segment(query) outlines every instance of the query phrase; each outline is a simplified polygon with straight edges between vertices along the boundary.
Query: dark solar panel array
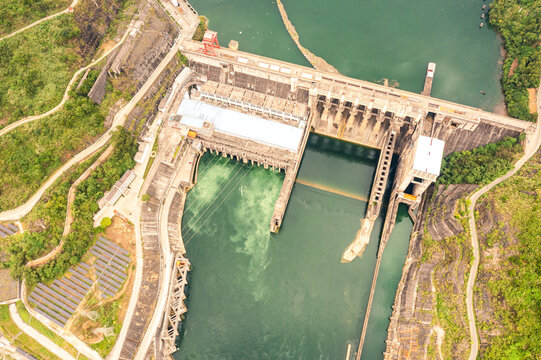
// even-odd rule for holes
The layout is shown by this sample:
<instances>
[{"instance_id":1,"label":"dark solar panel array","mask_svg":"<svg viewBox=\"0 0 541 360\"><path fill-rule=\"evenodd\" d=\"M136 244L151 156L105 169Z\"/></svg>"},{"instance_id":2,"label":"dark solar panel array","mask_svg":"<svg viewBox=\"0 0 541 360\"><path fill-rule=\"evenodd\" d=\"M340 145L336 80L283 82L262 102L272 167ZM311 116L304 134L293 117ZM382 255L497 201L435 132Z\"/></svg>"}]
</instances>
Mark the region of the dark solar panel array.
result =
<instances>
[{"instance_id":1,"label":"dark solar panel array","mask_svg":"<svg viewBox=\"0 0 541 360\"><path fill-rule=\"evenodd\" d=\"M90 251L96 257L96 261L94 263L94 268L97 276L98 288L101 292L103 297L112 297L120 290L127 276L127 268L130 261L129 252L101 236Z\"/></svg>"},{"instance_id":2,"label":"dark solar panel array","mask_svg":"<svg viewBox=\"0 0 541 360\"><path fill-rule=\"evenodd\" d=\"M16 352L20 355L28 360L38 360L38 359L25 351L19 348L16 348Z\"/></svg>"},{"instance_id":3,"label":"dark solar panel array","mask_svg":"<svg viewBox=\"0 0 541 360\"><path fill-rule=\"evenodd\" d=\"M64 277L54 280L49 286L39 283L29 296L29 301L35 305L35 311L62 328L78 307L95 282L99 283L97 287L103 297L113 297L121 288L127 276L127 267L130 261L129 254L130 253L105 238L101 237L89 251L97 258L94 264L94 269L97 280L93 281L89 276L91 266L85 263L80 263L76 267L72 267Z\"/></svg>"},{"instance_id":4,"label":"dark solar panel array","mask_svg":"<svg viewBox=\"0 0 541 360\"><path fill-rule=\"evenodd\" d=\"M10 223L6 225L0 225L0 238L10 236L18 232L19 232L19 228L14 224L12 223Z\"/></svg>"}]
</instances>

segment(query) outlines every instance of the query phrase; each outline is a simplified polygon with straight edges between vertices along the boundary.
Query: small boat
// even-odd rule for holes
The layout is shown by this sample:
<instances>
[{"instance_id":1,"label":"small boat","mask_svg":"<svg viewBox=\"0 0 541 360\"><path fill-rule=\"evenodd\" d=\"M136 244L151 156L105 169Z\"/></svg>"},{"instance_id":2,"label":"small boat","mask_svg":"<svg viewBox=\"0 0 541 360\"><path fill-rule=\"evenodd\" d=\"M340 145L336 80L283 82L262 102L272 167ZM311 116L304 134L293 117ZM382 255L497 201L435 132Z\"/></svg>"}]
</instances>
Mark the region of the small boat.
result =
<instances>
[{"instance_id":1,"label":"small boat","mask_svg":"<svg viewBox=\"0 0 541 360\"><path fill-rule=\"evenodd\" d=\"M483 21L482 24L481 22L479 26L481 29L484 25Z\"/></svg>"},{"instance_id":2,"label":"small boat","mask_svg":"<svg viewBox=\"0 0 541 360\"><path fill-rule=\"evenodd\" d=\"M485 10L486 9L486 5L483 5L482 9Z\"/></svg>"},{"instance_id":3,"label":"small boat","mask_svg":"<svg viewBox=\"0 0 541 360\"><path fill-rule=\"evenodd\" d=\"M481 19L484 19L485 18L485 14L484 13L481 15Z\"/></svg>"}]
</instances>

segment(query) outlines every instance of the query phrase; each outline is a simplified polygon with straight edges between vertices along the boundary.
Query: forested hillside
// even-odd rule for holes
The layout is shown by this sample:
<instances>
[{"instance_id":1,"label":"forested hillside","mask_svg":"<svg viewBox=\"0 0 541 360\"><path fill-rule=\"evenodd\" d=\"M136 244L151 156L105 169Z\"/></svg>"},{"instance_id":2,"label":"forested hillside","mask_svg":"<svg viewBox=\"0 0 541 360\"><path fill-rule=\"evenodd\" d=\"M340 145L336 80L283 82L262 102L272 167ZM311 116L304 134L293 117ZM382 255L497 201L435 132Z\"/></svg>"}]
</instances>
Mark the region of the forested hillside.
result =
<instances>
[{"instance_id":1,"label":"forested hillside","mask_svg":"<svg viewBox=\"0 0 541 360\"><path fill-rule=\"evenodd\" d=\"M541 48L540 44L541 30L541 0L495 0L491 5L489 15L490 23L503 38L505 42L506 55L503 66L502 85L509 116L531 121L535 121L536 115L530 113L528 105L528 88L537 88L539 84L539 78L541 74Z\"/></svg>"}]
</instances>

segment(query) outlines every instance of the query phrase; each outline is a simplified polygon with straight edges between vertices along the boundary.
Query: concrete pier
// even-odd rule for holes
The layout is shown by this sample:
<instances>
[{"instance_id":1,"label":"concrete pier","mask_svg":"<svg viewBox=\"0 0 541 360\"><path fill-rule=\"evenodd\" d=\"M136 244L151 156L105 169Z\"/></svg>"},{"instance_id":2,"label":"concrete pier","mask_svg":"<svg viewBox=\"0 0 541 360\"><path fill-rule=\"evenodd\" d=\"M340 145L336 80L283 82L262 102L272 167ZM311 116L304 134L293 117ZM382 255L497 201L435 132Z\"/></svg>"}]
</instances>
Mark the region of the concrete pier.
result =
<instances>
[{"instance_id":1,"label":"concrete pier","mask_svg":"<svg viewBox=\"0 0 541 360\"><path fill-rule=\"evenodd\" d=\"M286 170L286 174L280 193L276 202L270 225L270 232L277 233L281 225L295 181L297 174L304 152L309 135L310 121L307 124L299 150L297 153L297 157L288 170Z\"/></svg>"},{"instance_id":2,"label":"concrete pier","mask_svg":"<svg viewBox=\"0 0 541 360\"><path fill-rule=\"evenodd\" d=\"M420 95L429 96L431 95L431 90L434 77L435 74L436 64L432 62L428 64L427 71L425 78L425 81L423 90Z\"/></svg>"}]
</instances>

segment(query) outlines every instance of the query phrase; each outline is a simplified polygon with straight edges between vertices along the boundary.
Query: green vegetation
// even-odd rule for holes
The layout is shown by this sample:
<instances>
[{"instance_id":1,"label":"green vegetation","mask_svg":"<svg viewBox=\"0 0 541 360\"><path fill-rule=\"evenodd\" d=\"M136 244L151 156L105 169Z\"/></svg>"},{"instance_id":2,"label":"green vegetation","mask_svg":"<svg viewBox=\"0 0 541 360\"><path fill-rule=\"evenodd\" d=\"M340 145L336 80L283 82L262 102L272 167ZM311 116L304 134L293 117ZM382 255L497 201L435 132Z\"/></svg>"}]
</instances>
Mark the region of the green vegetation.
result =
<instances>
[{"instance_id":1,"label":"green vegetation","mask_svg":"<svg viewBox=\"0 0 541 360\"><path fill-rule=\"evenodd\" d=\"M206 17L201 15L199 18L200 21L196 30L192 38L194 40L198 41L202 41L205 33L208 28L209 21Z\"/></svg>"},{"instance_id":2,"label":"green vegetation","mask_svg":"<svg viewBox=\"0 0 541 360\"><path fill-rule=\"evenodd\" d=\"M487 184L512 169L514 163L523 150L521 143L522 137L519 139L508 137L497 143L490 143L472 150L452 153L443 159L441 175L438 179L438 183L447 184Z\"/></svg>"},{"instance_id":3,"label":"green vegetation","mask_svg":"<svg viewBox=\"0 0 541 360\"><path fill-rule=\"evenodd\" d=\"M496 0L491 4L490 17L490 24L504 37L506 54L503 67L502 85L509 115L518 118L535 122L537 115L529 113L527 88L537 88L539 84L539 78L541 74L541 48L538 43L541 36L541 24L539 20L541 16L541 0Z\"/></svg>"},{"instance_id":4,"label":"green vegetation","mask_svg":"<svg viewBox=\"0 0 541 360\"><path fill-rule=\"evenodd\" d=\"M123 129L119 129L113 136L113 143L115 147L113 154L84 181L78 185L75 199L73 205L73 216L72 231L64 240L64 245L60 254L45 265L37 268L29 268L24 265L28 259L28 249L36 248L42 240L38 233L28 232L23 241L9 243L8 251L11 255L9 265L13 277L23 276L30 286L39 282L46 282L63 275L71 265L77 264L93 242L95 237L95 233L104 230L100 227L93 229L93 215L98 209L97 201L102 197L104 192L110 188L123 174L127 170L135 165L133 158L137 149L135 138Z\"/></svg>"},{"instance_id":5,"label":"green vegetation","mask_svg":"<svg viewBox=\"0 0 541 360\"><path fill-rule=\"evenodd\" d=\"M8 305L0 305L0 333L9 340L10 340L13 345L33 355L39 359L48 360L56 360L58 358L44 347L39 344L32 338L21 331L13 321L11 318Z\"/></svg>"},{"instance_id":6,"label":"green vegetation","mask_svg":"<svg viewBox=\"0 0 541 360\"><path fill-rule=\"evenodd\" d=\"M45 336L51 340L60 347L68 352L76 358L81 359L87 359L87 358L79 354L79 352L70 344L61 337L48 328L42 323L30 315L22 301L19 301L16 303L17 311L23 322L29 325Z\"/></svg>"},{"instance_id":7,"label":"green vegetation","mask_svg":"<svg viewBox=\"0 0 541 360\"><path fill-rule=\"evenodd\" d=\"M468 224L467 208L470 204L469 200L458 199L454 216L465 230L453 236L437 240L432 237L426 227L421 241L422 253L421 262L433 267L431 275L431 279L433 290L430 297L434 297L432 324L441 327L445 332L441 348L443 359L460 358L467 357L469 346L468 325L466 315L465 297L467 277L467 270L471 264L472 254ZM427 217L432 222L443 221L443 217L447 215L446 206L442 204L432 209ZM436 342L431 340L429 347L434 356L436 352Z\"/></svg>"},{"instance_id":8,"label":"green vegetation","mask_svg":"<svg viewBox=\"0 0 541 360\"><path fill-rule=\"evenodd\" d=\"M98 327L113 328L114 336L103 337L103 340L91 345L99 353L104 357L107 356L113 347L121 330L122 324L118 319L118 314L122 300L122 296L116 300L94 305L90 307L90 310L94 310L98 313L98 317L95 323L100 326Z\"/></svg>"},{"instance_id":9,"label":"green vegetation","mask_svg":"<svg viewBox=\"0 0 541 360\"><path fill-rule=\"evenodd\" d=\"M178 58L180 64L184 66L188 66L189 64L189 59L179 51L177 54L177 58Z\"/></svg>"},{"instance_id":10,"label":"green vegetation","mask_svg":"<svg viewBox=\"0 0 541 360\"><path fill-rule=\"evenodd\" d=\"M0 84L0 127L27 116L43 113L57 105L61 100L67 85L82 59L75 50L76 38L81 34L71 14L63 14L51 20L42 23L30 29L5 40L0 41Z\"/></svg>"},{"instance_id":11,"label":"green vegetation","mask_svg":"<svg viewBox=\"0 0 541 360\"><path fill-rule=\"evenodd\" d=\"M105 131L103 124L111 103L124 95L108 86L106 99L99 107L86 97L86 93L97 76L97 71L91 71L82 86L76 91L69 92L71 97L66 103L63 109L48 117L24 125L0 137L0 168L4 171L0 172L0 212L22 204L39 188L41 184L69 159L86 147Z\"/></svg>"},{"instance_id":12,"label":"green vegetation","mask_svg":"<svg viewBox=\"0 0 541 360\"><path fill-rule=\"evenodd\" d=\"M6 35L49 15L56 13L65 9L70 5L71 0L35 0L31 1L11 0L2 0L2 5L0 8L0 36Z\"/></svg>"},{"instance_id":13,"label":"green vegetation","mask_svg":"<svg viewBox=\"0 0 541 360\"><path fill-rule=\"evenodd\" d=\"M10 238L10 241L1 245L2 252L9 252L8 248L18 249L19 252L13 253L9 262L14 266L22 266L28 262L35 259L52 250L59 243L62 236L66 214L68 193L72 183L92 164L99 155L97 154L90 159L67 172L50 187L29 214L23 218L23 222L27 228L23 234L18 234Z\"/></svg>"},{"instance_id":14,"label":"green vegetation","mask_svg":"<svg viewBox=\"0 0 541 360\"><path fill-rule=\"evenodd\" d=\"M440 248L432 249L432 260L439 259L433 271L433 281L436 292L435 317L433 321L440 325L445 331L445 335L441 350L444 359L449 359L455 357L460 358L459 354L466 355L469 350L469 339L465 298L467 277L462 276L463 269L469 268L472 257L467 211L470 201L463 199L459 199L455 216L465 230L458 234L441 240L438 245L432 245Z\"/></svg>"},{"instance_id":15,"label":"green vegetation","mask_svg":"<svg viewBox=\"0 0 541 360\"><path fill-rule=\"evenodd\" d=\"M541 198L541 155L538 153L515 175L487 193L478 204L480 215L479 219L490 219L496 217L499 222L496 230L481 239L482 253L491 249L500 255L495 259L482 260L479 275L490 294L490 307L494 312L494 327L488 333L499 333L499 336L489 336L488 347L481 353L482 359L538 359L541 352L541 279L539 275L541 271Z\"/></svg>"},{"instance_id":16,"label":"green vegetation","mask_svg":"<svg viewBox=\"0 0 541 360\"><path fill-rule=\"evenodd\" d=\"M144 202L148 202L150 199L150 195L149 195L146 193L142 195L141 200Z\"/></svg>"},{"instance_id":17,"label":"green vegetation","mask_svg":"<svg viewBox=\"0 0 541 360\"><path fill-rule=\"evenodd\" d=\"M105 217L101 220L100 224L100 228L101 227L104 229L111 225L112 223L112 222L111 218L107 217Z\"/></svg>"}]
</instances>

